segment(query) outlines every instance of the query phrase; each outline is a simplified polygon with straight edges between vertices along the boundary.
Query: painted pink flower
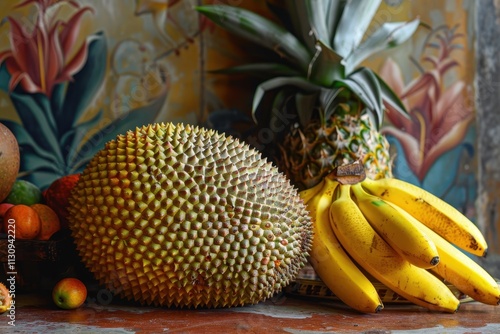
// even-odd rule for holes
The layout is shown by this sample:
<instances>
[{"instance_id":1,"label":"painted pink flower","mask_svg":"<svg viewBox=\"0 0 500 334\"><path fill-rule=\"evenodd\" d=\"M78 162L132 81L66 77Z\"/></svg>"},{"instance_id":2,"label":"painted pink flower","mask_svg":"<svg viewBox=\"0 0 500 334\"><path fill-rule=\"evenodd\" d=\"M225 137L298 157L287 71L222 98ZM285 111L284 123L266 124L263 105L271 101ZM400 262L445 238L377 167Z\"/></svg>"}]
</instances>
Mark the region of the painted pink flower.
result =
<instances>
[{"instance_id":1,"label":"painted pink flower","mask_svg":"<svg viewBox=\"0 0 500 334\"><path fill-rule=\"evenodd\" d=\"M386 115L391 124L382 129L382 133L394 136L401 144L409 166L418 178L422 181L432 165L441 155L457 146L465 138L469 125L474 118L473 111L466 99L465 86L464 80L457 80L446 86L443 76L450 70L459 65L451 56L452 51L459 48L458 44L453 44L453 40L461 36L454 31L456 30L445 27L441 27L432 32L427 42L425 51L436 48L437 54L424 53L422 63L430 64L428 69L421 68L421 75L405 85L401 70L397 63L390 58L385 61L380 71L380 75L401 99L409 113L409 118L402 115L387 105L388 110Z\"/></svg>"},{"instance_id":2,"label":"painted pink flower","mask_svg":"<svg viewBox=\"0 0 500 334\"><path fill-rule=\"evenodd\" d=\"M29 31L21 22L11 17L8 18L11 27L10 36L10 50L0 52L0 64L5 63L7 69L11 76L9 87L11 91L20 85L24 91L31 93L42 93L50 97L53 89L56 84L71 80L74 74L78 72L84 64L87 57L87 42L76 45L83 13L93 10L89 7L81 7L74 1L42 0L26 0L15 7L21 7L33 3L39 7L38 15L33 29ZM49 15L46 9L60 2L65 2L78 9L67 21L57 19L55 15Z\"/></svg>"}]
</instances>

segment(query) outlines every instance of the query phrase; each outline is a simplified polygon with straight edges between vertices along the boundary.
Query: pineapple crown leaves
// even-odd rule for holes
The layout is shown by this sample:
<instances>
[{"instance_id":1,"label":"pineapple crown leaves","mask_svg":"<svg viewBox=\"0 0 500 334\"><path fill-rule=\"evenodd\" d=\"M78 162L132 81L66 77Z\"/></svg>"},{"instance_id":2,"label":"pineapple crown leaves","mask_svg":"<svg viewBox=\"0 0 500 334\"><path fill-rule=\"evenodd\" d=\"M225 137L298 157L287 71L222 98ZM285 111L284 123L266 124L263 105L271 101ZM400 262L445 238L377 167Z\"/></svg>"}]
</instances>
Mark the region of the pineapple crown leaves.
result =
<instances>
[{"instance_id":1,"label":"pineapple crown leaves","mask_svg":"<svg viewBox=\"0 0 500 334\"><path fill-rule=\"evenodd\" d=\"M295 99L296 107L300 122L306 122L311 115L310 108L313 102L311 98L304 99L303 96L319 96L321 102L332 100L324 96L336 96L325 92L329 90L349 89L364 105L377 126L382 125L384 104L388 104L407 117L406 111L401 101L383 80L369 68L359 67L360 63L375 53L400 45L410 38L419 26L419 18L406 22L387 22L382 24L371 34L364 38L370 24L382 0L306 0L302 1L286 0L268 0L268 4L273 13L280 18L282 26L247 9L226 5L206 5L196 7L197 11L232 33L259 45L275 51L284 61L280 63L266 63L248 64L216 71L218 73L249 73L262 75L266 79L257 88L253 98L252 114L256 123L264 123L273 118L272 113L261 113L261 105L268 94L273 94L277 100L273 102L273 110L283 98L283 94L276 93L288 86L303 93ZM331 113L338 104L331 103L321 106L325 113Z\"/></svg>"}]
</instances>

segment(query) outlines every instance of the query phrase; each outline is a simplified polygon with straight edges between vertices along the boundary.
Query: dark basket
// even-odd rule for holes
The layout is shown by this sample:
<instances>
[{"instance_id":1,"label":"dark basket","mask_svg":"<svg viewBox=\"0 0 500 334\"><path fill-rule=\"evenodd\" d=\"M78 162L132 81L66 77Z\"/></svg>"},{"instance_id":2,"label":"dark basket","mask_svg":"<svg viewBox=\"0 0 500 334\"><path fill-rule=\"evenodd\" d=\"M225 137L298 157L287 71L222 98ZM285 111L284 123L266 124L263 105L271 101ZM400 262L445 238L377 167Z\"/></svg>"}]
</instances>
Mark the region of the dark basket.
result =
<instances>
[{"instance_id":1,"label":"dark basket","mask_svg":"<svg viewBox=\"0 0 500 334\"><path fill-rule=\"evenodd\" d=\"M64 277L74 276L87 277L88 273L81 262L76 250L76 246L68 230L61 230L53 235L49 240L24 240L18 239L14 241L14 252L10 252L16 257L9 262L9 242L7 234L0 234L0 262L2 269L0 272L0 282L4 282L11 277L15 277L16 293L26 293L46 291L50 291L57 281Z\"/></svg>"}]
</instances>

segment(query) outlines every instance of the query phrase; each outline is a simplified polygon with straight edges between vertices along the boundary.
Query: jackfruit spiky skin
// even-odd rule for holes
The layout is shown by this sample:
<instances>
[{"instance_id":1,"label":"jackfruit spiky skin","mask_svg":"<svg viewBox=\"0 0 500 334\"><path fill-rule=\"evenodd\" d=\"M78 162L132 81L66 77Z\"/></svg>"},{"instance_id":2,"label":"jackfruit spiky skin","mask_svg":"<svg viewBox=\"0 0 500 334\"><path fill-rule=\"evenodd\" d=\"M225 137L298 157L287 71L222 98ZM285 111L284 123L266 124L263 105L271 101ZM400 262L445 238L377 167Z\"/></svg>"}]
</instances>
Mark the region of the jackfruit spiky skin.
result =
<instances>
[{"instance_id":1,"label":"jackfruit spiky skin","mask_svg":"<svg viewBox=\"0 0 500 334\"><path fill-rule=\"evenodd\" d=\"M82 174L69 199L70 228L83 262L104 286L123 297L150 305L188 307L226 307L257 303L270 297L293 280L305 263L311 246L311 220L296 190L276 167L264 160L257 151L238 140L213 131L191 126L157 123L130 131L110 142L91 160Z\"/></svg>"}]
</instances>

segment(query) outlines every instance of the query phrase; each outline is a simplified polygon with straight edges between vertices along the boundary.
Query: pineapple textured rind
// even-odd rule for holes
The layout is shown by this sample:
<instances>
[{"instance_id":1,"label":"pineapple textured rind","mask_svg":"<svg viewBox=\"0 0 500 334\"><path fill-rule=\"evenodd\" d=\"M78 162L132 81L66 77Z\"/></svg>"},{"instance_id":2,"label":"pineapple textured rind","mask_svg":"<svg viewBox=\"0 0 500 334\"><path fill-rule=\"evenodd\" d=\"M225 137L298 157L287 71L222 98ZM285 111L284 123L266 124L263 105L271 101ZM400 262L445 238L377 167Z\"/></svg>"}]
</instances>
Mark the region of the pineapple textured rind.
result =
<instances>
[{"instance_id":1,"label":"pineapple textured rind","mask_svg":"<svg viewBox=\"0 0 500 334\"><path fill-rule=\"evenodd\" d=\"M311 221L297 191L273 165L261 158L260 154L239 140L203 128L162 123L149 125L126 133L109 142L90 162L82 174L70 197L70 228L83 262L103 285L120 296L146 304L187 307L225 307L256 303L270 297L292 281L306 262L311 245Z\"/></svg>"},{"instance_id":2,"label":"pineapple textured rind","mask_svg":"<svg viewBox=\"0 0 500 334\"><path fill-rule=\"evenodd\" d=\"M377 131L368 114L357 116L345 114L341 117L335 116L323 123L318 120L312 120L302 128L298 126L292 127L279 145L280 150L276 163L279 169L284 172L291 182L301 190L311 188L317 184L336 167L359 161L363 164L368 177L375 179L386 177L392 177L392 162L389 150L390 146L387 138Z\"/></svg>"}]
</instances>

